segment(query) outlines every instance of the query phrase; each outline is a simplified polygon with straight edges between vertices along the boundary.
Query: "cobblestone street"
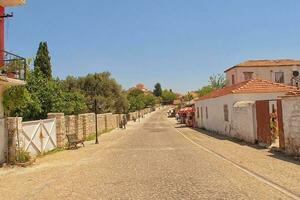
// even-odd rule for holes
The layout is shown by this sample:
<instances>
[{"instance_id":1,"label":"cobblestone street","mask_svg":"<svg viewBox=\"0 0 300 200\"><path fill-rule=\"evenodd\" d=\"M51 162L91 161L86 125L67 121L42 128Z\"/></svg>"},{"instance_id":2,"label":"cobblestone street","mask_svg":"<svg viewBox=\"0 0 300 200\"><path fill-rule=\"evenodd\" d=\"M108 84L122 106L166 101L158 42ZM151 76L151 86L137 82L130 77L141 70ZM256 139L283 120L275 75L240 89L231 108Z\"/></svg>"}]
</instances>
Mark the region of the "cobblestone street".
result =
<instances>
[{"instance_id":1,"label":"cobblestone street","mask_svg":"<svg viewBox=\"0 0 300 200\"><path fill-rule=\"evenodd\" d=\"M171 199L300 199L300 162L285 157L279 154L274 154L265 149L243 143L230 140L226 138L180 126L172 119L167 119L165 108L149 115L140 122L129 124L128 130L117 130L101 136L99 145L91 144L77 150L65 151L39 158L34 166L27 168L0 169L0 199L39 199Z\"/></svg>"}]
</instances>

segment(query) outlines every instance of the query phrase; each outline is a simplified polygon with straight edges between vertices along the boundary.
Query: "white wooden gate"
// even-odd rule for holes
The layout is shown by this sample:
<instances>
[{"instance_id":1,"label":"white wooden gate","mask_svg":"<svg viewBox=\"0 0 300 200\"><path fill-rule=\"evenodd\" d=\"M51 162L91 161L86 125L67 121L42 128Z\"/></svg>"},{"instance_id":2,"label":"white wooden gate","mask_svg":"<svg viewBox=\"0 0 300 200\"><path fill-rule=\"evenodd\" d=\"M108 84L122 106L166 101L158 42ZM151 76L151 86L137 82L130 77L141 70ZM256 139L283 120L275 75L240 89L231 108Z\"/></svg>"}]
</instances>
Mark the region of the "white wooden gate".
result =
<instances>
[{"instance_id":1,"label":"white wooden gate","mask_svg":"<svg viewBox=\"0 0 300 200\"><path fill-rule=\"evenodd\" d=\"M7 144L8 140L7 135L5 128L5 119L0 119L0 163L1 163L5 162L6 156L5 156L7 152Z\"/></svg>"},{"instance_id":2,"label":"white wooden gate","mask_svg":"<svg viewBox=\"0 0 300 200\"><path fill-rule=\"evenodd\" d=\"M29 152L33 155L36 155L44 153L53 149L57 147L56 134L56 123L55 119L49 119L45 120L27 122L23 122L22 125L22 131L19 135L19 139L16 139L20 141L20 146L24 148L25 151Z\"/></svg>"}]
</instances>

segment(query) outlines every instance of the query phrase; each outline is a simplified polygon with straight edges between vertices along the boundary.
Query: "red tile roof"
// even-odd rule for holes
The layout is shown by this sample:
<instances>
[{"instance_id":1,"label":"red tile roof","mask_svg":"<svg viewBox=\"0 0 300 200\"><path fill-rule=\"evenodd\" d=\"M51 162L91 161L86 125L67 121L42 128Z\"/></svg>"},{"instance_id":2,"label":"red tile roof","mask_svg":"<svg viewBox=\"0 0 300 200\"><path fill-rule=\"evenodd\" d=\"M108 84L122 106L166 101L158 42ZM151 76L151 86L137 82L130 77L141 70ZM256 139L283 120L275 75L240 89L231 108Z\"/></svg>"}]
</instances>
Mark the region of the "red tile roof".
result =
<instances>
[{"instance_id":1,"label":"red tile roof","mask_svg":"<svg viewBox=\"0 0 300 200\"><path fill-rule=\"evenodd\" d=\"M250 93L267 93L288 92L293 92L297 91L297 88L295 87L282 84L273 82L266 80L256 79L253 79L243 82L230 86L215 90L208 94L204 96L198 98L196 101L213 98L226 95L229 94Z\"/></svg>"},{"instance_id":2,"label":"red tile roof","mask_svg":"<svg viewBox=\"0 0 300 200\"><path fill-rule=\"evenodd\" d=\"M290 91L284 96L300 96L300 90L295 90L297 91Z\"/></svg>"},{"instance_id":3,"label":"red tile roof","mask_svg":"<svg viewBox=\"0 0 300 200\"><path fill-rule=\"evenodd\" d=\"M224 71L226 72L234 68L239 67L266 67L283 66L300 66L300 60L286 59L279 59L275 60L249 60L241 63L230 68Z\"/></svg>"}]
</instances>

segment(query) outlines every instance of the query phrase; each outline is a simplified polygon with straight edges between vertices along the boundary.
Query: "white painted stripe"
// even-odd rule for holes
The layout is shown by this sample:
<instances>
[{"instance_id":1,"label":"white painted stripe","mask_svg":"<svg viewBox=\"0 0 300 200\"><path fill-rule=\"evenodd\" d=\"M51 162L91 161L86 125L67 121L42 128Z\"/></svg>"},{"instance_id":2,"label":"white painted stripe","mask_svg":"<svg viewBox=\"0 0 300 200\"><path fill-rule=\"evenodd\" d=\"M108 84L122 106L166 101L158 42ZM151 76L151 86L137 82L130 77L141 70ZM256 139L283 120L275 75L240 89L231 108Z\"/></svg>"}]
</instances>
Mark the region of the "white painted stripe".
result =
<instances>
[{"instance_id":1,"label":"white painted stripe","mask_svg":"<svg viewBox=\"0 0 300 200\"><path fill-rule=\"evenodd\" d=\"M198 143L197 143L182 133L182 132L175 128L175 130L179 133L186 139L193 144L205 151L229 163L235 167L246 173L251 176L266 184L275 189L292 198L296 200L300 200L300 197L288 190L277 184L272 182L273 181L268 180L262 176L256 173L251 171L244 167L236 163L217 153L205 147Z\"/></svg>"}]
</instances>

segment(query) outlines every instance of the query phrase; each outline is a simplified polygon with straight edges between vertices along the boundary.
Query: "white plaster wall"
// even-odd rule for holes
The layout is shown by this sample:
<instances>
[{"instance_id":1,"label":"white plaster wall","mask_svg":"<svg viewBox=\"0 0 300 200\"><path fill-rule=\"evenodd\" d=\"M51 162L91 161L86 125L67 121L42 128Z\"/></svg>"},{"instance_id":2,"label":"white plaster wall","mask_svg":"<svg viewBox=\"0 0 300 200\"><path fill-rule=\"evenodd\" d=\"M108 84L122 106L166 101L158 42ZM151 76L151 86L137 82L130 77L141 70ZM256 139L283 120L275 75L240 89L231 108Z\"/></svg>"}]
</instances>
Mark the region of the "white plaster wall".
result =
<instances>
[{"instance_id":1,"label":"white plaster wall","mask_svg":"<svg viewBox=\"0 0 300 200\"><path fill-rule=\"evenodd\" d=\"M284 131L285 139L285 148L288 153L300 155L300 97L284 97L282 100L283 120Z\"/></svg>"},{"instance_id":2,"label":"white plaster wall","mask_svg":"<svg viewBox=\"0 0 300 200\"><path fill-rule=\"evenodd\" d=\"M251 116L249 110L246 116L240 118L237 116L233 117L233 106L236 102L241 101L271 100L275 99L279 96L282 96L286 93L250 93L246 94L230 94L223 96L204 100L196 101L195 105L196 109L199 107L199 110L203 109L203 123L201 123L201 113L199 118L196 117L196 123L198 127L207 129L208 130L213 131L230 136L236 137L238 135L243 135L243 139L252 138L248 140L253 143L253 135L256 140L256 128L253 128L253 131L249 130L250 131L246 133L236 132L232 132L233 122L237 128L237 124L249 124L249 126L256 126L256 120L255 115L252 119L247 117ZM227 123L224 119L224 107L223 109L224 104L228 105L229 116L229 120ZM208 108L208 119L206 119L206 114L205 109L206 105ZM250 136L247 135L250 134Z\"/></svg>"},{"instance_id":3,"label":"white plaster wall","mask_svg":"<svg viewBox=\"0 0 300 200\"><path fill-rule=\"evenodd\" d=\"M241 139L248 142L255 143L256 137L257 139L256 131L256 127L255 108L255 104L253 103L248 103L248 104L242 107L235 107L233 108L232 121L230 136Z\"/></svg>"},{"instance_id":4,"label":"white plaster wall","mask_svg":"<svg viewBox=\"0 0 300 200\"><path fill-rule=\"evenodd\" d=\"M232 69L227 72L226 73L227 84L232 86L232 83L231 78L233 74L235 77L235 84L238 83L245 81L244 78L244 72L253 72L253 78L256 78L268 80L275 82L275 72L284 72L284 83L288 85L290 85L292 76L292 71L296 70L300 71L300 67L298 66L277 66L275 67L237 67Z\"/></svg>"}]
</instances>

